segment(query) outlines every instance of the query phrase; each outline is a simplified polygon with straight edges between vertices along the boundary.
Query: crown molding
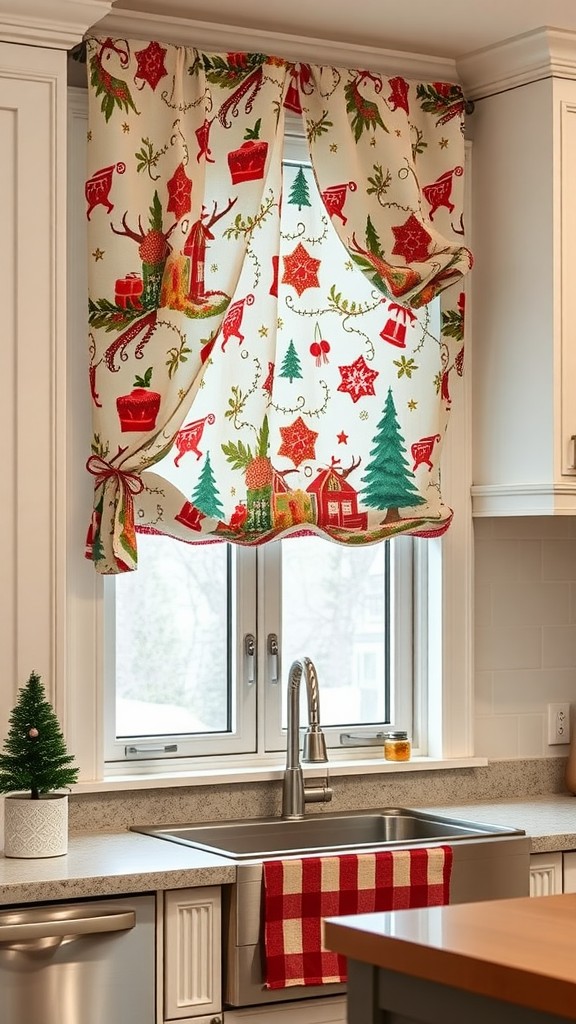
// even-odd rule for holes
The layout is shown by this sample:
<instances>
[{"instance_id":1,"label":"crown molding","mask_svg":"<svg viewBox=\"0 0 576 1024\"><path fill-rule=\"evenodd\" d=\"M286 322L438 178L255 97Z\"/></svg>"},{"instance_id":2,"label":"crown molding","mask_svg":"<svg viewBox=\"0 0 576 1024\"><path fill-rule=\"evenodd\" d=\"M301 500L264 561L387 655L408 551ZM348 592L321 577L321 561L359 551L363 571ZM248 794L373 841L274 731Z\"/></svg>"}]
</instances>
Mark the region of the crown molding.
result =
<instances>
[{"instance_id":1,"label":"crown molding","mask_svg":"<svg viewBox=\"0 0 576 1024\"><path fill-rule=\"evenodd\" d=\"M87 28L100 20L111 8L113 0L0 0L0 41L4 42L46 47L57 49L69 49L81 41Z\"/></svg>"},{"instance_id":2,"label":"crown molding","mask_svg":"<svg viewBox=\"0 0 576 1024\"><path fill-rule=\"evenodd\" d=\"M409 79L437 80L458 82L455 60L419 54L354 45L330 40L192 20L129 11L113 8L96 27L97 33L146 40L155 39L165 42L194 47L208 51L242 50L272 54L290 60L344 67L360 67L390 75L400 74Z\"/></svg>"},{"instance_id":3,"label":"crown molding","mask_svg":"<svg viewBox=\"0 0 576 1024\"><path fill-rule=\"evenodd\" d=\"M467 97L471 99L477 99L553 76L576 80L576 32L548 27L544 27L467 54L456 61L457 72Z\"/></svg>"},{"instance_id":4,"label":"crown molding","mask_svg":"<svg viewBox=\"0 0 576 1024\"><path fill-rule=\"evenodd\" d=\"M475 485L471 487L472 504L472 513L474 517L506 516L526 516L562 514L574 515L576 508L576 482L566 481L562 483L526 484Z\"/></svg>"}]
</instances>

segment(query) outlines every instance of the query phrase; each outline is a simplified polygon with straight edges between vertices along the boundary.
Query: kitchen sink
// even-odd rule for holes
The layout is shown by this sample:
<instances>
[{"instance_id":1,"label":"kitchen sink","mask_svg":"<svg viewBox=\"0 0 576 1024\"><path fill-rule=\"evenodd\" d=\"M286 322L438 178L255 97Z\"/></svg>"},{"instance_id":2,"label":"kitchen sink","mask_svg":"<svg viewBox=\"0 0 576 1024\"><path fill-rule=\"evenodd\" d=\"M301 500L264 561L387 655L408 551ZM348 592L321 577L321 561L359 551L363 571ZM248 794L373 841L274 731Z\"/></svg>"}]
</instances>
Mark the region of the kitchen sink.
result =
<instances>
[{"instance_id":1,"label":"kitchen sink","mask_svg":"<svg viewBox=\"0 0 576 1024\"><path fill-rule=\"evenodd\" d=\"M403 808L387 808L380 810L364 812L326 813L295 820L272 818L232 821L222 821L188 825L163 825L155 827L133 826L134 831L238 860L257 859L369 848L392 848L396 846L498 836L524 835L523 830L451 818Z\"/></svg>"},{"instance_id":2,"label":"kitchen sink","mask_svg":"<svg viewBox=\"0 0 576 1024\"><path fill-rule=\"evenodd\" d=\"M388 807L354 812L322 812L299 819L264 818L243 820L131 827L134 831L228 858L236 864L236 881L222 890L223 976L225 1004L230 1007L252 1007L286 1000L288 991L290 1000L341 995L346 987L342 984L292 987L288 989L270 990L264 985L261 950L263 911L263 873L265 860L297 856L325 856L446 843L452 847L453 860L449 902L456 903L529 895L530 840L521 829L492 825L411 809Z\"/></svg>"}]
</instances>

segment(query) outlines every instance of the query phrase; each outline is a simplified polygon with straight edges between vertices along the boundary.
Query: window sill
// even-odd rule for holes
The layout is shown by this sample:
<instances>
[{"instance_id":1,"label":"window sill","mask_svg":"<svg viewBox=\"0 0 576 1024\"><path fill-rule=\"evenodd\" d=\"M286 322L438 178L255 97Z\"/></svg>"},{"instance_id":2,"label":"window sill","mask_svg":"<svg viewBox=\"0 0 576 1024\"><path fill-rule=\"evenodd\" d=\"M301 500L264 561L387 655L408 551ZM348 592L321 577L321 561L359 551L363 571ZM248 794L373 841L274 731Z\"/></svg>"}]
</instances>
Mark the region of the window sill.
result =
<instances>
[{"instance_id":1,"label":"window sill","mask_svg":"<svg viewBox=\"0 0 576 1024\"><path fill-rule=\"evenodd\" d=\"M160 773L156 767L151 775L152 770L122 774L111 774L99 781L78 782L73 788L73 794L182 787L277 781L282 779L285 766L275 763L260 765L244 765L233 767L224 766L198 769L193 771L164 771ZM462 769L486 766L489 760L484 757L463 757L448 759L440 759L424 757L415 757L408 762L401 763L374 759L361 759L332 761L327 765L331 777L399 773L451 769ZM306 778L323 777L327 773L324 765L303 766Z\"/></svg>"}]
</instances>

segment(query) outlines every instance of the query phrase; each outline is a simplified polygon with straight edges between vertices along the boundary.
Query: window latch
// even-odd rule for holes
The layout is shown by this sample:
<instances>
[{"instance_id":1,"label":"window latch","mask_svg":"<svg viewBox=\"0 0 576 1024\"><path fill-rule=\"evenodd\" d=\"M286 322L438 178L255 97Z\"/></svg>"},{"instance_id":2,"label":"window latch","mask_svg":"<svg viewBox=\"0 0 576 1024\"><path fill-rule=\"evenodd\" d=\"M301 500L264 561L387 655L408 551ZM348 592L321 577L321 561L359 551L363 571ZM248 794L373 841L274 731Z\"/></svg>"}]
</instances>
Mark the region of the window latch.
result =
<instances>
[{"instance_id":1,"label":"window latch","mask_svg":"<svg viewBox=\"0 0 576 1024\"><path fill-rule=\"evenodd\" d=\"M270 678L270 682L274 684L278 684L279 662L279 653L278 638L275 633L269 633L267 640L267 651L269 656Z\"/></svg>"},{"instance_id":2,"label":"window latch","mask_svg":"<svg viewBox=\"0 0 576 1024\"><path fill-rule=\"evenodd\" d=\"M255 683L255 666L256 644L255 638L253 634L250 633L245 635L244 640L244 648L247 665L247 681L250 686Z\"/></svg>"},{"instance_id":3,"label":"window latch","mask_svg":"<svg viewBox=\"0 0 576 1024\"><path fill-rule=\"evenodd\" d=\"M382 744L385 736L385 732L378 732L374 734L366 733L357 735L350 733L340 733L340 744L343 746L369 746Z\"/></svg>"}]
</instances>

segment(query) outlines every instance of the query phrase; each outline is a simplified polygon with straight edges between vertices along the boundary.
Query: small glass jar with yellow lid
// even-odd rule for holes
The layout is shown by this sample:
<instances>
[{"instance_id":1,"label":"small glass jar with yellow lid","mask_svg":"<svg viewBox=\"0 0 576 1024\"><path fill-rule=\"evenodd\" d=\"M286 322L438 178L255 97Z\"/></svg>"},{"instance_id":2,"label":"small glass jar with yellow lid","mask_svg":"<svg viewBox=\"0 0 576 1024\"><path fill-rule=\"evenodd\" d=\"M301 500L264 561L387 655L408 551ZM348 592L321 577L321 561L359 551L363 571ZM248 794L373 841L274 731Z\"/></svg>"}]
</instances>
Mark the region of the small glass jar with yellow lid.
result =
<instances>
[{"instance_id":1,"label":"small glass jar with yellow lid","mask_svg":"<svg viewBox=\"0 0 576 1024\"><path fill-rule=\"evenodd\" d=\"M409 760L411 755L411 744L406 731L397 730L385 733L384 738L384 756L386 760L400 762L404 762Z\"/></svg>"}]
</instances>

